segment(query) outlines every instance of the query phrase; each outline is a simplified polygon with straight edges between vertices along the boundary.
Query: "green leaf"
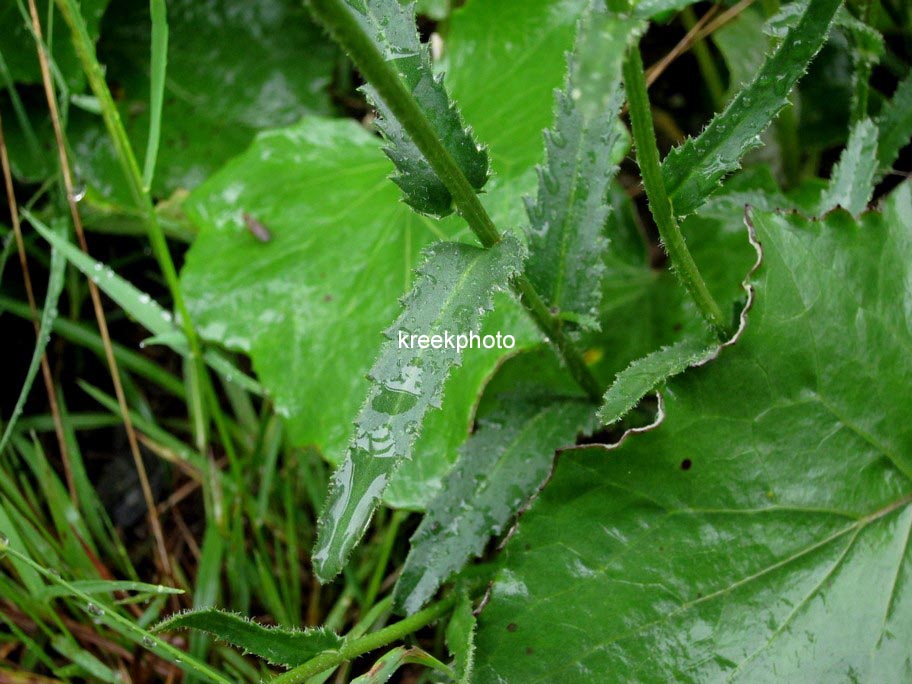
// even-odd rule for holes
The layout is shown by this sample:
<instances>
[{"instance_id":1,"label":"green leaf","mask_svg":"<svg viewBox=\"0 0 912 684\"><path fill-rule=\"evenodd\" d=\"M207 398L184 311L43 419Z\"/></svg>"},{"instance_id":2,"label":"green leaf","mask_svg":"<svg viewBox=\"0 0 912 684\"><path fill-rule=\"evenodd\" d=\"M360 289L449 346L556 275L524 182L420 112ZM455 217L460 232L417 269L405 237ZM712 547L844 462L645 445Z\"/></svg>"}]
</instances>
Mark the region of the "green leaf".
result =
<instances>
[{"instance_id":1,"label":"green leaf","mask_svg":"<svg viewBox=\"0 0 912 684\"><path fill-rule=\"evenodd\" d=\"M572 48L577 22L589 0L529 0L518 3L487 2L475 0L453 11L446 41L447 89L477 134L489 147L492 169L503 179L515 178L542 160L541 132L553 123L553 92L563 84L565 69L564 54Z\"/></svg>"},{"instance_id":2,"label":"green leaf","mask_svg":"<svg viewBox=\"0 0 912 684\"><path fill-rule=\"evenodd\" d=\"M454 658L453 668L455 672L455 678L458 684L469 684L472 680L474 665L475 638L477 623L473 610L472 602L468 594L464 592L459 598L448 623L445 634L447 648Z\"/></svg>"},{"instance_id":3,"label":"green leaf","mask_svg":"<svg viewBox=\"0 0 912 684\"><path fill-rule=\"evenodd\" d=\"M864 119L856 124L851 132L848 143L832 173L829 186L821 199L819 211L824 213L840 206L856 216L864 211L872 197L874 189L875 175L878 168L878 129L870 119Z\"/></svg>"},{"instance_id":4,"label":"green leaf","mask_svg":"<svg viewBox=\"0 0 912 684\"><path fill-rule=\"evenodd\" d=\"M394 609L410 614L416 612L435 594L438 588L468 561L481 554L490 538L502 534L514 516L548 479L556 449L573 445L578 434L594 428L594 408L587 398L573 391L561 393L550 384L534 382L520 388L510 383L483 413L480 407L476 430L461 449L459 460L445 478L441 490L428 506L427 512L411 540L411 549L393 593ZM559 365L549 349L543 353L516 360L509 374L521 377L559 376ZM491 401L489 387L485 399Z\"/></svg>"},{"instance_id":5,"label":"green leaf","mask_svg":"<svg viewBox=\"0 0 912 684\"><path fill-rule=\"evenodd\" d=\"M183 590L177 588L134 581L94 580L78 580L69 582L68 586L52 585L45 587L39 594L42 599L60 596L75 596L121 592L137 592L141 594L152 596L157 595L184 594ZM74 589L79 592L79 594L74 593Z\"/></svg>"},{"instance_id":6,"label":"green leaf","mask_svg":"<svg viewBox=\"0 0 912 684\"><path fill-rule=\"evenodd\" d=\"M403 312L386 333L387 338L368 376L371 382L367 398L355 423L354 433L345 459L333 475L329 495L318 524L318 536L312 556L317 575L324 583L338 574L365 531L391 476L402 460L411 458L413 447L428 409L440 407L445 382L451 367L461 362L462 351L456 348L459 338L479 329L482 317L492 306L494 292L506 288L512 278L521 269L522 249L514 237L507 236L490 250L452 242L437 242L425 249L425 261L417 272L417 279L410 293L402 302Z\"/></svg>"},{"instance_id":7,"label":"green leaf","mask_svg":"<svg viewBox=\"0 0 912 684\"><path fill-rule=\"evenodd\" d=\"M452 678L453 673L450 668L425 651L417 647L408 648L400 646L392 649L375 662L368 672L352 680L350 684L384 684L393 676L398 669L407 664L416 664L431 667L443 673Z\"/></svg>"},{"instance_id":8,"label":"green leaf","mask_svg":"<svg viewBox=\"0 0 912 684\"><path fill-rule=\"evenodd\" d=\"M617 4L627 2L633 5L633 12L634 16L646 19L649 18L668 15L679 11L693 4L695 0L608 0Z\"/></svg>"},{"instance_id":9,"label":"green leaf","mask_svg":"<svg viewBox=\"0 0 912 684\"><path fill-rule=\"evenodd\" d=\"M22 83L41 84L41 74L34 37L26 3L15 0L7 0L0 8L0 46L12 81ZM53 4L43 6L39 5L39 16L42 23L42 30L45 41L50 47L51 60L68 88L75 92L81 91L85 82L80 63L73 49L68 28ZM81 9L91 40L98 40L100 21L110 0L82 0ZM53 27L49 36L49 16L53 18Z\"/></svg>"},{"instance_id":10,"label":"green leaf","mask_svg":"<svg viewBox=\"0 0 912 684\"><path fill-rule=\"evenodd\" d=\"M369 387L365 376L379 352L383 330L399 313L398 298L409 290L421 248L439 238L472 239L461 220L454 216L439 222L416 214L397 200L400 191L387 180L392 167L380 149L381 141L353 121L306 119L296 126L263 134L252 147L197 189L187 200L184 207L201 229L182 270L182 283L190 312L201 336L250 355L254 369L285 420L290 444L315 447L334 464L342 461L353 424ZM441 411L431 413L414 449L423 456L403 464L385 497L392 505L420 509L434 494L471 427L474 408L486 380L509 350L474 349L449 378ZM518 350L542 339L527 316L512 297L503 292L479 332L514 334ZM491 185L482 199L500 226L521 225L521 195L533 185L532 174L509 185ZM257 240L243 224L244 211L266 225L272 235L268 243Z\"/></svg>"},{"instance_id":11,"label":"green leaf","mask_svg":"<svg viewBox=\"0 0 912 684\"><path fill-rule=\"evenodd\" d=\"M246 653L250 653L262 658L273 664L289 667L300 665L326 650L338 650L343 644L343 638L326 628L316 628L303 630L264 626L240 615L211 608L206 608L176 614L159 623L155 628L156 632L169 631L177 629L191 629L203 631L213 635L217 638L240 648Z\"/></svg>"},{"instance_id":12,"label":"green leaf","mask_svg":"<svg viewBox=\"0 0 912 684\"><path fill-rule=\"evenodd\" d=\"M611 425L626 415L645 395L654 390L668 379L699 363L712 355L716 347L709 338L694 338L688 337L672 345L664 347L634 362L618 375L604 396L603 403L599 411L599 417L605 425Z\"/></svg>"},{"instance_id":13,"label":"green leaf","mask_svg":"<svg viewBox=\"0 0 912 684\"><path fill-rule=\"evenodd\" d=\"M740 167L740 157L759 144L759 135L788 102L788 95L824 43L831 21L842 0L811 0L797 26L790 30L780 46L763 64L753 81L739 92L725 110L714 118L698 138L690 139L670 153L663 163L663 173L665 184L677 215L686 215L694 212L718 188L723 177Z\"/></svg>"},{"instance_id":14,"label":"green leaf","mask_svg":"<svg viewBox=\"0 0 912 684\"><path fill-rule=\"evenodd\" d=\"M907 354L912 342L908 303L912 297L912 184L906 183L886 201L882 214L867 213L858 221L838 210L819 222L777 213L755 213L754 222L765 259L753 280L757 295L742 338L710 364L688 371L668 384L665 422L654 431L631 438L607 457L601 449L564 455L551 482L521 522L506 551L503 567L479 623L477 681L592 682L592 673L611 672L614 680L635 682L902 681L908 672L908 642L912 639L909 536L912 525L912 434L906 399L912 376Z\"/></svg>"},{"instance_id":15,"label":"green leaf","mask_svg":"<svg viewBox=\"0 0 912 684\"><path fill-rule=\"evenodd\" d=\"M421 44L417 33L414 4L402 5L396 0L344 0L344 4L386 60L394 67L403 83L415 99L434 129L439 139L458 165L473 188L480 190L488 179L488 154L475 142L472 132L464 124L458 110L448 97L443 84L443 76L433 74L428 46ZM384 149L399 171L391 178L403 191L405 202L421 213L441 217L453 212L453 202L449 191L375 89L369 83L364 89L381 114L377 124L390 144Z\"/></svg>"},{"instance_id":16,"label":"green leaf","mask_svg":"<svg viewBox=\"0 0 912 684\"><path fill-rule=\"evenodd\" d=\"M0 441L0 454L3 452L13 432L35 380L45 350L50 340L52 327L58 316L57 304L64 285L64 281L66 261L59 249L51 249L51 260L49 270L49 276L44 305L40 317L37 337L30 362L11 416L6 422Z\"/></svg>"},{"instance_id":17,"label":"green leaf","mask_svg":"<svg viewBox=\"0 0 912 684\"><path fill-rule=\"evenodd\" d=\"M169 40L160 143L152 188L154 195L165 196L180 188L191 190L231 158L244 150L259 130L292 124L307 114L330 115L333 111L328 89L339 53L299 4L278 0L265 0L254 3L232 0L205 4L188 0L167 0ZM149 2L116 2L105 16L98 56L107 67L108 80L117 83L118 108L135 150L146 149L151 116L149 59L152 37ZM132 197L120 180L122 174L100 118L75 111L68 132L81 178L106 196L132 207Z\"/></svg>"},{"instance_id":18,"label":"green leaf","mask_svg":"<svg viewBox=\"0 0 912 684\"><path fill-rule=\"evenodd\" d=\"M604 270L602 255L607 246L604 228L610 205L607 200L609 186L617 171L617 148L626 143L625 129L619 124L618 116L623 100L620 67L628 40L637 37L639 22L619 20L605 11L592 9L582 21L574 50L568 59L568 73L564 90L556 94L555 128L545 133L547 164L539 169L539 187L536 201L526 200L529 219L529 257L525 273L550 306L591 328L595 324Z\"/></svg>"},{"instance_id":19,"label":"green leaf","mask_svg":"<svg viewBox=\"0 0 912 684\"><path fill-rule=\"evenodd\" d=\"M878 143L878 153L879 171L881 175L890 171L898 157L901 150L909 144L912 137L912 72L898 85L891 99L883 108L877 120L878 128L880 132Z\"/></svg>"}]
</instances>

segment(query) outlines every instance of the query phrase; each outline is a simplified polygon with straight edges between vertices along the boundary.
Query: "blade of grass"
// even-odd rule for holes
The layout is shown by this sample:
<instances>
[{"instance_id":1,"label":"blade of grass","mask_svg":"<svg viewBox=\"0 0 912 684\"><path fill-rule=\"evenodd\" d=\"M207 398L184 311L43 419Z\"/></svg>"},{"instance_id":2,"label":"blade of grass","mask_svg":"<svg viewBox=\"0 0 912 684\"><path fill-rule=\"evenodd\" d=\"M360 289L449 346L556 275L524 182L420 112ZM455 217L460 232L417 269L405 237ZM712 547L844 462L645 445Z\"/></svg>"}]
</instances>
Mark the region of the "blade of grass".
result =
<instances>
[{"instance_id":1,"label":"blade of grass","mask_svg":"<svg viewBox=\"0 0 912 684\"><path fill-rule=\"evenodd\" d=\"M171 575L170 563L160 523L157 514L147 473L140 453L139 446L129 413L116 360L113 354L110 336L98 288L90 278L88 284L94 312L105 347L106 357L118 402L121 407L126 432L135 467L138 474L151 530L156 543L157 558L162 572L167 576ZM55 136L63 183L70 212L81 250L85 255L89 252L76 201L69 160L48 65L48 55L41 41L42 31L35 0L28 0L44 88Z\"/></svg>"},{"instance_id":2,"label":"blade of grass","mask_svg":"<svg viewBox=\"0 0 912 684\"><path fill-rule=\"evenodd\" d=\"M132 622L116 611L102 609L101 615L96 612L90 614L122 636L163 658L176 664L188 674L195 674L215 684L232 684L229 680L204 663L176 648L171 644ZM66 588L72 595L80 600L87 611L89 605L97 605L93 598L50 570L37 563L13 546L0 543L0 551L4 551L17 561L49 582Z\"/></svg>"},{"instance_id":3,"label":"blade of grass","mask_svg":"<svg viewBox=\"0 0 912 684\"><path fill-rule=\"evenodd\" d=\"M101 288L110 298L154 335L155 339L183 356L188 356L187 342L182 332L174 325L172 315L153 299L119 276L114 271L88 256L67 240L55 234L38 218L23 209L23 213L42 236L61 251L70 263ZM254 380L238 369L224 356L215 350L207 350L203 359L228 381L259 395L265 394L263 388Z\"/></svg>"},{"instance_id":4,"label":"blade of grass","mask_svg":"<svg viewBox=\"0 0 912 684\"><path fill-rule=\"evenodd\" d=\"M150 0L151 27L151 74L150 97L150 119L148 139L142 177L144 193L149 193L153 179L160 139L165 79L167 63L168 33L167 11L165 0Z\"/></svg>"},{"instance_id":5,"label":"blade of grass","mask_svg":"<svg viewBox=\"0 0 912 684\"><path fill-rule=\"evenodd\" d=\"M50 338L50 331L54 320L57 316L57 305L64 283L65 260L58 250L52 250L50 272L46 296L39 323L36 327L37 341L19 394L11 416L5 426L0 442L0 453L4 450L12 435L40 366L44 366L47 370L46 378L48 386L49 396L54 397L54 414L58 417L55 423L55 429L59 428L58 437L64 445L60 452L65 454L65 444L59 419L50 372L45 354L45 350ZM69 458L64 458L71 499L75 504L75 489L72 485L72 475L69 464Z\"/></svg>"},{"instance_id":6,"label":"blade of grass","mask_svg":"<svg viewBox=\"0 0 912 684\"><path fill-rule=\"evenodd\" d=\"M52 268L46 295L45 308L40 321L38 315L20 222L18 207L12 181L12 175L4 136L2 120L0 118L0 164L2 168L9 210L11 215L15 239L20 261L29 308L36 335L36 346L21 396L1 442L5 442L10 434L18 413L34 379L34 369L35 357L39 359L44 384L54 422L55 432L71 499L75 501L76 496L73 484L67 447L57 405L53 379L45 351L50 332L47 327L56 317L56 307L63 281L62 271L55 277L56 270ZM4 448L0 443L0 454Z\"/></svg>"}]
</instances>

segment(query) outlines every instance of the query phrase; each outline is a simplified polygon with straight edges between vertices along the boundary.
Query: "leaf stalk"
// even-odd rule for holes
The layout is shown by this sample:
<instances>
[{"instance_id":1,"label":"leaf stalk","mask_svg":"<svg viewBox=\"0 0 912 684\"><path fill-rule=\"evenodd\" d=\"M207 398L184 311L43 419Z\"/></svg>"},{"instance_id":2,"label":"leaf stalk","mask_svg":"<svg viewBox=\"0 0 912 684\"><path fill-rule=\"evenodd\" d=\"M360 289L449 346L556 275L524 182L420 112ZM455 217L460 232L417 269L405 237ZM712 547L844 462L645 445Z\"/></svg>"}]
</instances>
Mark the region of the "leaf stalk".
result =
<instances>
[{"instance_id":1,"label":"leaf stalk","mask_svg":"<svg viewBox=\"0 0 912 684\"><path fill-rule=\"evenodd\" d=\"M701 314L720 339L724 339L730 336L729 326L721 309L712 296L687 246L674 215L672 205L666 190L662 174L641 54L638 45L634 44L629 49L622 69L629 106L629 111L637 159L650 209L666 252L677 276L692 298Z\"/></svg>"}]
</instances>

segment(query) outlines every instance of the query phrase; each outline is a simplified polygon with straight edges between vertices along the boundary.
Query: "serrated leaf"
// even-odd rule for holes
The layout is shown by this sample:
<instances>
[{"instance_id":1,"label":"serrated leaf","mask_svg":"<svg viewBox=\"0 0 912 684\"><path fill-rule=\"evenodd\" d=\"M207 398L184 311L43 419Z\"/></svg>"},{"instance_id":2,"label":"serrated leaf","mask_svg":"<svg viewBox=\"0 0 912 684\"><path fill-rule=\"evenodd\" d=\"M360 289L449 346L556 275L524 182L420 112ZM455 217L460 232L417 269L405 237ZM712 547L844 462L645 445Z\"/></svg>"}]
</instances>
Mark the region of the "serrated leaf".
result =
<instances>
[{"instance_id":1,"label":"serrated leaf","mask_svg":"<svg viewBox=\"0 0 912 684\"><path fill-rule=\"evenodd\" d=\"M374 663L368 672L351 681L351 684L386 684L398 669L407 664L415 664L430 667L439 671L452 678L453 671L447 666L422 649L417 647L408 648L400 646L390 650Z\"/></svg>"},{"instance_id":2,"label":"serrated leaf","mask_svg":"<svg viewBox=\"0 0 912 684\"><path fill-rule=\"evenodd\" d=\"M474 665L475 638L477 623L473 610L473 605L468 593L463 592L458 599L445 631L445 639L448 650L454 659L453 668L455 672L457 684L469 684L472 680Z\"/></svg>"},{"instance_id":3,"label":"serrated leaf","mask_svg":"<svg viewBox=\"0 0 912 684\"><path fill-rule=\"evenodd\" d=\"M562 86L565 75L564 54L572 48L578 20L590 0L525 0L513 3L491 2L468 2L453 11L446 38L447 89L458 103L463 114L490 150L492 167L497 177L505 179L516 178L542 160L541 131L553 124L553 90Z\"/></svg>"},{"instance_id":4,"label":"serrated leaf","mask_svg":"<svg viewBox=\"0 0 912 684\"><path fill-rule=\"evenodd\" d=\"M512 518L542 486L551 471L555 450L573 445L578 434L594 428L594 407L590 401L574 392L558 393L547 382L519 388L513 387L494 400L495 405L483 416L480 408L476 430L461 449L459 459L444 479L440 492L431 502L421 523L411 539L411 549L393 593L394 607L398 612L415 613L433 596L437 589L468 561L480 555L491 537L502 534ZM549 351L520 361L519 373L528 377L556 375L558 363Z\"/></svg>"},{"instance_id":5,"label":"serrated leaf","mask_svg":"<svg viewBox=\"0 0 912 684\"><path fill-rule=\"evenodd\" d=\"M723 112L717 115L697 138L688 140L669 154L663 163L663 177L676 214L680 216L692 213L718 188L723 177L739 168L741 157L759 144L759 136L788 102L788 95L824 43L831 23L842 0L811 0L798 24L788 32L781 45L768 57L752 82L741 90Z\"/></svg>"},{"instance_id":6,"label":"serrated leaf","mask_svg":"<svg viewBox=\"0 0 912 684\"><path fill-rule=\"evenodd\" d=\"M665 421L657 430L629 439L608 458L600 451L570 453L561 458L554 478L524 518L508 546L503 569L480 618L476 682L592 682L593 673L610 672L617 682L905 681L909 670L908 645L912 639L912 546L912 426L908 419L908 388L912 386L910 304L912 300L912 184L904 184L884 203L883 214L866 213L857 221L839 210L816 222L796 215L756 213L754 222L765 260L753 279L756 297L743 337L711 363L684 373L668 384Z\"/></svg>"},{"instance_id":7,"label":"serrated leaf","mask_svg":"<svg viewBox=\"0 0 912 684\"><path fill-rule=\"evenodd\" d=\"M181 270L182 285L193 320L204 338L250 355L254 369L285 421L290 444L316 447L326 459L337 465L344 457L351 429L368 389L367 374L381 347L383 330L400 313L398 298L409 290L422 248L437 239L475 240L458 216L439 221L418 215L396 199L400 191L387 180L393 166L380 150L382 142L354 121L308 118L295 126L262 134L252 147L199 187L185 202L186 212L201 229ZM469 432L476 403L486 380L505 356L542 340L525 311L509 293L498 293L496 310L486 317L480 333L515 335L516 350L475 349L449 377L442 410L431 413L414 449L423 456L402 464L384 498L391 505L419 510L432 497ZM522 196L535 182L531 173L506 185L496 179L481 198L498 226L522 225ZM245 211L269 228L271 240L260 243L244 225Z\"/></svg>"},{"instance_id":8,"label":"serrated leaf","mask_svg":"<svg viewBox=\"0 0 912 684\"><path fill-rule=\"evenodd\" d=\"M710 356L715 348L710 339L697 337L684 339L672 345L664 347L634 362L623 371L618 374L603 398L603 404L599 411L599 417L605 425L611 425L623 417L636 406L641 399L669 379Z\"/></svg>"},{"instance_id":9,"label":"serrated leaf","mask_svg":"<svg viewBox=\"0 0 912 684\"><path fill-rule=\"evenodd\" d=\"M522 247L515 238L506 236L489 250L452 242L435 243L425 250L425 261L417 272L417 279L410 293L402 302L403 312L386 333L387 338L368 376L371 382L367 398L355 423L354 433L345 459L333 475L328 498L319 521L318 536L312 556L317 576L327 582L341 571L350 553L363 535L391 477L402 460L411 458L412 448L428 411L440 407L445 381L452 367L461 364L462 352L456 349L457 335L467 335L478 330L484 315L491 308L495 291L507 288L513 276L521 269ZM406 346L401 343L405 334Z\"/></svg>"},{"instance_id":10,"label":"serrated leaf","mask_svg":"<svg viewBox=\"0 0 912 684\"><path fill-rule=\"evenodd\" d=\"M169 631L177 629L190 629L203 631L213 635L217 638L240 648L246 653L250 653L262 658L273 664L292 667L302 664L324 651L340 649L344 639L332 631L321 627L302 630L262 625L240 615L210 608L174 614L154 627L156 632Z\"/></svg>"},{"instance_id":11,"label":"serrated leaf","mask_svg":"<svg viewBox=\"0 0 912 684\"><path fill-rule=\"evenodd\" d=\"M568 72L564 90L556 94L555 126L545 134L547 164L539 169L539 187L536 201L527 200L529 247L530 254L526 268L527 275L551 307L587 327L595 325L604 269L603 253L608 243L604 233L605 222L611 206L607 199L609 186L617 172L617 147L625 142L625 130L619 126L618 115L623 101L620 68L628 41L637 37L641 22L620 20L604 11L593 8L582 20L574 51L568 58Z\"/></svg>"},{"instance_id":12,"label":"serrated leaf","mask_svg":"<svg viewBox=\"0 0 912 684\"><path fill-rule=\"evenodd\" d=\"M372 41L389 64L394 68L436 132L439 139L458 165L473 188L480 190L488 179L488 155L475 141L471 130L466 127L456 106L450 100L444 87L442 74L434 74L428 47L420 42L416 26L415 7L413 3L405 5L395 0L344 0L344 6L356 20L367 38ZM441 217L452 214L453 204L449 191L375 89L369 84L363 88L380 113L377 125L390 144L384 149L398 170L392 179L402 189L405 202L421 213Z\"/></svg>"},{"instance_id":13,"label":"serrated leaf","mask_svg":"<svg viewBox=\"0 0 912 684\"><path fill-rule=\"evenodd\" d=\"M897 159L902 149L908 145L912 136L912 72L898 85L891 99L883 108L877 120L878 128L880 132L878 143L879 176L889 172Z\"/></svg>"},{"instance_id":14,"label":"serrated leaf","mask_svg":"<svg viewBox=\"0 0 912 684\"><path fill-rule=\"evenodd\" d=\"M824 213L841 206L855 216L865 210L873 194L875 177L878 166L878 129L870 119L864 119L853 127L848 142L832 172L830 183L820 202L819 212Z\"/></svg>"}]
</instances>

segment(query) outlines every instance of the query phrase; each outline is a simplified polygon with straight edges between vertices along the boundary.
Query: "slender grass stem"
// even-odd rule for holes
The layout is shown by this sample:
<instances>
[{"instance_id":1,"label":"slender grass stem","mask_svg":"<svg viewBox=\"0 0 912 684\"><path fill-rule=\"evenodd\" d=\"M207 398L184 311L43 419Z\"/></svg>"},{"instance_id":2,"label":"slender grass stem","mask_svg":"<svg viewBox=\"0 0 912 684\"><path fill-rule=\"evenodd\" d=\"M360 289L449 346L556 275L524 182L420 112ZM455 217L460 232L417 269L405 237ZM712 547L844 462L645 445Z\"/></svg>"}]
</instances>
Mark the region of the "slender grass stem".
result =
<instances>
[{"instance_id":1,"label":"slender grass stem","mask_svg":"<svg viewBox=\"0 0 912 684\"><path fill-rule=\"evenodd\" d=\"M441 601L413 615L377 631L346 642L338 651L326 651L307 662L274 678L271 684L301 684L311 677L334 668L363 654L387 645L404 637L433 622L450 611L459 596L454 593Z\"/></svg>"},{"instance_id":2,"label":"slender grass stem","mask_svg":"<svg viewBox=\"0 0 912 684\"><path fill-rule=\"evenodd\" d=\"M105 355L119 407L121 411L130 450L139 479L147 511L149 525L155 540L159 564L165 576L172 575L170 559L168 555L147 472L141 454L132 418L129 413L123 383L115 356L98 286L88 278L88 288L100 334L102 338ZM42 39L42 31L35 0L28 0L28 4L37 47L42 80L50 113L67 202L80 248L85 255L89 253L80 215L76 202L69 158L59 115L56 96L50 72L48 54Z\"/></svg>"},{"instance_id":3,"label":"slender grass stem","mask_svg":"<svg viewBox=\"0 0 912 684\"><path fill-rule=\"evenodd\" d=\"M638 162L650 209L675 272L697 306L698 310L720 338L729 337L729 326L720 308L709 291L686 245L684 238L674 217L672 205L667 193L662 175L641 55L637 45L633 45L629 50L623 66L623 71Z\"/></svg>"},{"instance_id":4,"label":"slender grass stem","mask_svg":"<svg viewBox=\"0 0 912 684\"><path fill-rule=\"evenodd\" d=\"M120 164L136 204L142 211L151 245L171 295L184 332L187 337L191 362L197 366L197 378L206 372L203 363L200 342L192 323L179 283L178 275L150 195L145 187L140 169L104 75L104 71L97 58L92 40L88 34L85 22L74 0L55 0L71 32L72 42L92 90L99 102L106 127L114 145L115 153Z\"/></svg>"},{"instance_id":5,"label":"slender grass stem","mask_svg":"<svg viewBox=\"0 0 912 684\"><path fill-rule=\"evenodd\" d=\"M389 64L373 42L341 0L308 0L308 5L315 16L347 52L366 80L375 88L451 194L459 212L484 247L489 248L500 241L501 235L463 172L441 142L430 121L396 72ZM521 296L527 310L538 326L554 343L573 377L595 402L602 398L599 385L571 340L563 332L561 323L549 310L528 279L519 277L513 287Z\"/></svg>"},{"instance_id":6,"label":"slender grass stem","mask_svg":"<svg viewBox=\"0 0 912 684\"><path fill-rule=\"evenodd\" d=\"M18 207L13 185L12 176L3 129L2 120L0 118L0 160L17 249L31 318L37 338L41 333L39 316L26 254L26 249L21 229ZM69 495L74 505L78 504L78 499L70 461L69 453L55 391L54 382L46 352L42 352L40 366L57 439Z\"/></svg>"}]
</instances>

